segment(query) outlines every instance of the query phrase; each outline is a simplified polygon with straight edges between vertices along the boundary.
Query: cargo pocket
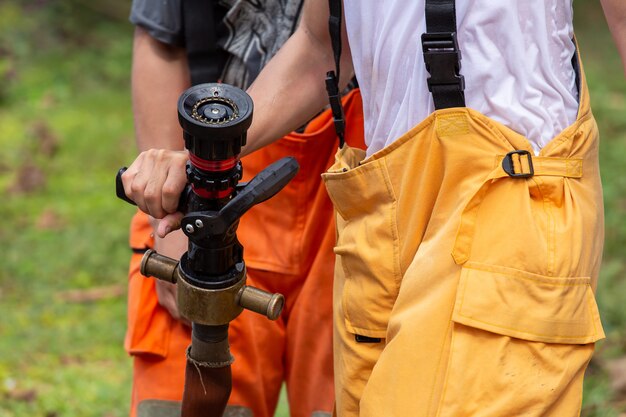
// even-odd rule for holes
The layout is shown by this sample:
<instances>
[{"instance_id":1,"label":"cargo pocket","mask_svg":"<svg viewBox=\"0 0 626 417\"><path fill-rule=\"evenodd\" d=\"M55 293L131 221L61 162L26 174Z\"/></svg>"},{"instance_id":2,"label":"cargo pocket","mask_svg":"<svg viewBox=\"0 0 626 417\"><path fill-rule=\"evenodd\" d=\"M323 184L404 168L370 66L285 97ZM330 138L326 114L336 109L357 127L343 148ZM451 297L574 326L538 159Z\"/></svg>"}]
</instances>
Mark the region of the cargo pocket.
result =
<instances>
[{"instance_id":1,"label":"cargo pocket","mask_svg":"<svg viewBox=\"0 0 626 417\"><path fill-rule=\"evenodd\" d=\"M150 249L154 247L154 241L151 234L152 230L147 215L139 211L132 218L129 239L130 246L133 251L129 271L127 318L127 328L124 345L127 352L132 355L139 355L146 354L161 358L165 358L168 354L170 334L174 319L170 316L168 312L159 305L156 293L154 279L148 279L140 273L140 267L143 249Z\"/></svg>"},{"instance_id":2,"label":"cargo pocket","mask_svg":"<svg viewBox=\"0 0 626 417\"><path fill-rule=\"evenodd\" d=\"M339 273L335 279L344 279L341 299L347 330L367 341L385 338L390 314L397 296L401 278L399 263L399 245L396 218L396 201L384 162L379 160L375 160L348 171L324 174L324 177L328 191L337 212L337 226L338 236L335 251Z\"/></svg>"},{"instance_id":3,"label":"cargo pocket","mask_svg":"<svg viewBox=\"0 0 626 417\"><path fill-rule=\"evenodd\" d=\"M593 351L593 342L604 337L594 296L588 277L565 278L544 276L504 267L469 262L462 268L452 319L453 330L446 380L438 417L479 416L543 416L573 417L579 415L583 375Z\"/></svg>"}]
</instances>

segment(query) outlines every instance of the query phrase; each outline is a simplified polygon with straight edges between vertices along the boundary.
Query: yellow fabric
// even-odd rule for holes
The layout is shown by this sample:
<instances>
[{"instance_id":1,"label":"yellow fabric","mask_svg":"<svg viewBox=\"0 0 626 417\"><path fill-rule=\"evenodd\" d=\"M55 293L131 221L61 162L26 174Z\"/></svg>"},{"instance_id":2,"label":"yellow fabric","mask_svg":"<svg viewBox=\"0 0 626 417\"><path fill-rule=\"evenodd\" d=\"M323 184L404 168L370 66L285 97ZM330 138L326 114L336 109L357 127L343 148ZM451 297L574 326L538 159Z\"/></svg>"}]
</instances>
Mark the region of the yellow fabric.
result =
<instances>
[{"instance_id":1,"label":"yellow fabric","mask_svg":"<svg viewBox=\"0 0 626 417\"><path fill-rule=\"evenodd\" d=\"M582 78L578 119L532 158L534 177L513 179L502 169L502 159L513 150L533 151L527 139L472 109L458 108L437 111L385 149L364 160L364 152L347 147L339 151L334 164L323 178L335 208L338 228L334 287L336 415L343 417L498 417L509 416L574 417L580 414L583 374L593 351L593 343L604 337L594 296L603 246L603 206L598 161L598 130L590 110L588 92ZM530 172L528 156L515 154L511 156L516 174ZM357 343L355 334L383 340Z\"/></svg>"}]
</instances>

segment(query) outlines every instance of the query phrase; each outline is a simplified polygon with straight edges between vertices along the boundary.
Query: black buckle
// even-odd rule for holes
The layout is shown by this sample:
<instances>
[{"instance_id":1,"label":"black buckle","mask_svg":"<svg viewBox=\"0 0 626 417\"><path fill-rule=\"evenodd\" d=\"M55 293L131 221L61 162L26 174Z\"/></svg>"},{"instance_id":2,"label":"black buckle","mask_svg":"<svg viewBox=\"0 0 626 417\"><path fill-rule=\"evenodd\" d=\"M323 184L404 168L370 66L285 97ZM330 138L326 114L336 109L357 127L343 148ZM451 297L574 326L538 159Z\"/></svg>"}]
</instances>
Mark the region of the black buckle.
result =
<instances>
[{"instance_id":1,"label":"black buckle","mask_svg":"<svg viewBox=\"0 0 626 417\"><path fill-rule=\"evenodd\" d=\"M526 150L516 150L510 152L506 154L502 162L502 167L505 172L511 177L516 178L528 178L534 176L534 169L532 161L532 156L530 152ZM514 165L513 160L513 155L526 156L528 160L529 170L531 170L527 173L515 173Z\"/></svg>"},{"instance_id":2,"label":"black buckle","mask_svg":"<svg viewBox=\"0 0 626 417\"><path fill-rule=\"evenodd\" d=\"M421 39L425 64L427 69L431 76L427 80L429 91L433 93L433 86L448 85L456 85L459 91L464 91L465 85L464 76L460 74L461 66L461 51L459 50L456 32L448 33L423 33Z\"/></svg>"},{"instance_id":3,"label":"black buckle","mask_svg":"<svg viewBox=\"0 0 626 417\"><path fill-rule=\"evenodd\" d=\"M343 148L345 142L344 138L345 124L345 118L343 106L341 100L341 96L339 92L338 81L334 71L328 71L326 79L326 88L335 128L339 141L340 148Z\"/></svg>"}]
</instances>

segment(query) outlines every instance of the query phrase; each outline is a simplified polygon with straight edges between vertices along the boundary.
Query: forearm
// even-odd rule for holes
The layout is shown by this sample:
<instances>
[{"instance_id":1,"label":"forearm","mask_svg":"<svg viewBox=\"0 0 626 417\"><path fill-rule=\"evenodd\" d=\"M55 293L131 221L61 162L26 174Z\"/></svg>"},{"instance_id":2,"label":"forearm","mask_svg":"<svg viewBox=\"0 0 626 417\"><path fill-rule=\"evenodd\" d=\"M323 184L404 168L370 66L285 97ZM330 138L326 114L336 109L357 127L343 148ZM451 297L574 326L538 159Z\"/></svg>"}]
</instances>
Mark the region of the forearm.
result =
<instances>
[{"instance_id":1,"label":"forearm","mask_svg":"<svg viewBox=\"0 0 626 417\"><path fill-rule=\"evenodd\" d=\"M132 84L131 88L136 141L140 154L122 176L125 192L127 196L137 203L138 207L155 218L162 218L177 211L179 196L186 183L185 166L188 155L184 152L172 152L167 150L182 150L184 145L182 138L182 131L178 122L176 105L179 95L190 85L185 49L166 45L156 40L140 27L136 27L133 44L133 61L131 75Z\"/></svg>"},{"instance_id":2,"label":"forearm","mask_svg":"<svg viewBox=\"0 0 626 417\"><path fill-rule=\"evenodd\" d=\"M156 40L140 27L136 27L133 45L133 58L131 78L132 84L132 98L135 126L136 142L140 151L151 149L173 149L177 150L183 148L182 131L178 123L176 105L179 96L190 84L186 55L184 49L167 45Z\"/></svg>"},{"instance_id":3,"label":"forearm","mask_svg":"<svg viewBox=\"0 0 626 417\"><path fill-rule=\"evenodd\" d=\"M626 1L622 0L601 0L602 6L611 32L616 44L619 53L621 57L625 75L626 75Z\"/></svg>"},{"instance_id":4,"label":"forearm","mask_svg":"<svg viewBox=\"0 0 626 417\"><path fill-rule=\"evenodd\" d=\"M326 72L335 68L332 49L328 32L328 3L324 0L306 0L301 23L294 34L264 69L248 91L252 98L255 106L253 123L248 133L248 143L242 153L247 154L268 144L303 125L318 113L328 102L325 86ZM342 37L343 48L340 85L346 85L353 73L347 37L344 30Z\"/></svg>"},{"instance_id":5,"label":"forearm","mask_svg":"<svg viewBox=\"0 0 626 417\"><path fill-rule=\"evenodd\" d=\"M185 166L188 158L187 152L167 151L162 148L182 149L181 133L176 118L176 103L179 95L189 84L184 54L163 55L155 52L143 59L141 54L146 46L156 47L145 32L139 30L135 38L136 53L133 66L133 101L139 149L161 148L142 152L122 176L125 193L145 212L158 219L164 219L158 225L157 236L164 236L171 230L180 226L181 213L177 213L178 199L186 184ZM325 90L325 73L335 67L328 31L328 4L326 0L306 0L300 25L297 31L276 56L265 68L249 90L255 105L252 127L248 130L248 143L242 151L242 156L270 143L304 124L323 108L327 102ZM345 86L352 73L350 52L344 27L342 34L343 49L340 87Z\"/></svg>"}]
</instances>

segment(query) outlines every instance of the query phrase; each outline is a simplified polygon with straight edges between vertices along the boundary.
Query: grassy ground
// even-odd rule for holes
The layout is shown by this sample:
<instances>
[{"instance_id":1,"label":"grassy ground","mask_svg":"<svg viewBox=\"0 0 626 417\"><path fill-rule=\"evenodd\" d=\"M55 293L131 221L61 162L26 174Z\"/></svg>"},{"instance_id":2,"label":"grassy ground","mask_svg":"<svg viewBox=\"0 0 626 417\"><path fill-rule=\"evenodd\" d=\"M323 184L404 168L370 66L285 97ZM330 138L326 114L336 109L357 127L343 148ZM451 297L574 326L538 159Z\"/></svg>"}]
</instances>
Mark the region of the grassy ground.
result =
<instances>
[{"instance_id":1,"label":"grassy ground","mask_svg":"<svg viewBox=\"0 0 626 417\"><path fill-rule=\"evenodd\" d=\"M132 119L129 111L128 82L131 31L123 24L108 22L91 13L70 14L74 10L60 6L27 7L11 1L0 3L0 128L0 260L0 416L124 416L128 405L130 373L128 360L121 347L125 323L124 287L125 259L127 255L125 225L132 209L114 200L112 184L113 168L133 155ZM83 291L96 288L91 298Z\"/></svg>"},{"instance_id":2,"label":"grassy ground","mask_svg":"<svg viewBox=\"0 0 626 417\"><path fill-rule=\"evenodd\" d=\"M0 417L119 417L127 414L130 385L130 362L122 348L125 320L125 278L127 262L126 226L133 209L114 198L113 178L116 168L131 161L134 153L128 84L132 28L108 9L96 11L75 6L79 1L60 2L6 0L0 3L0 114L0 334ZM583 414L587 417L615 417L626 414L626 397L619 392L619 376L613 376L626 352L626 312L623 300L626 295L624 248L626 241L626 174L622 160L626 154L626 87L617 56L607 34L596 2L578 3L578 34L591 88L594 108L603 136L601 154L605 189L607 236L604 266L598 293L608 340L602 342L588 374ZM287 417L284 401L279 416Z\"/></svg>"},{"instance_id":3,"label":"grassy ground","mask_svg":"<svg viewBox=\"0 0 626 417\"><path fill-rule=\"evenodd\" d=\"M626 293L626 261L623 254L626 241L626 173L621 157L626 154L626 85L618 56L605 27L599 5L579 2L583 12L577 12L578 36L590 88L593 109L600 128L602 141L600 151L602 177L604 188L606 219L606 237L603 266L598 287L598 296L602 319L607 338L598 344L598 352L592 362L587 374L583 415L597 417L626 416L626 368L623 361L626 350L626 312L624 301Z\"/></svg>"}]
</instances>

